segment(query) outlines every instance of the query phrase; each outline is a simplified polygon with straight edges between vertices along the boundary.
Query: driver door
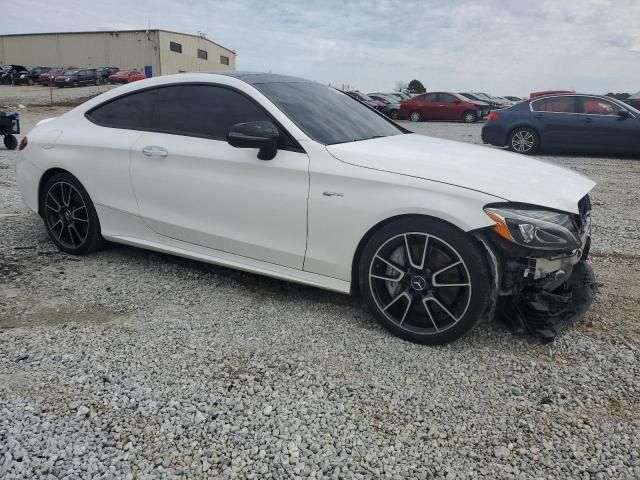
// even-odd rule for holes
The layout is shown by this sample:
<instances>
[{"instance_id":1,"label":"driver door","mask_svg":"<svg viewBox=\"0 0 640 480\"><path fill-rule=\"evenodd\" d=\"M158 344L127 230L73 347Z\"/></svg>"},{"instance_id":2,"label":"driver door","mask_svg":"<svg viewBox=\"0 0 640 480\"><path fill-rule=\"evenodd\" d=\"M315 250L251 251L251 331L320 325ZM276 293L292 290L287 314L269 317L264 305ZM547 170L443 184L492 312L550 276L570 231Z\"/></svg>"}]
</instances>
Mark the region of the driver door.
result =
<instances>
[{"instance_id":1,"label":"driver door","mask_svg":"<svg viewBox=\"0 0 640 480\"><path fill-rule=\"evenodd\" d=\"M192 244L292 268L302 269L307 237L307 204L309 185L309 158L280 127L281 144L276 156L268 161L257 159L257 149L234 148L225 141L226 133L233 124L262 120L274 121L265 110L245 94L223 86L186 84L157 88L150 131L143 133L132 146L131 178L141 217L150 228L161 235Z\"/></svg>"}]
</instances>

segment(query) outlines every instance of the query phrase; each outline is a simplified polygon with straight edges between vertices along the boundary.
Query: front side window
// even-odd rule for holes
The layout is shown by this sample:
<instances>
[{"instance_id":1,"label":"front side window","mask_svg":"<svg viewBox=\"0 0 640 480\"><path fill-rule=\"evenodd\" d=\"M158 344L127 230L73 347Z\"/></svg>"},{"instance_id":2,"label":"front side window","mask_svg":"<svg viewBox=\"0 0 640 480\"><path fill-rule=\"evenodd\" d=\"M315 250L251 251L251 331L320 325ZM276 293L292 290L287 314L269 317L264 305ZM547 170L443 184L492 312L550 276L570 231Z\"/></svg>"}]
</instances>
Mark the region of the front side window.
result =
<instances>
[{"instance_id":1,"label":"front side window","mask_svg":"<svg viewBox=\"0 0 640 480\"><path fill-rule=\"evenodd\" d=\"M153 116L152 128L154 131L224 140L230 127L238 123L254 121L272 121L262 108L245 96L228 88L204 85L177 85L159 89Z\"/></svg>"},{"instance_id":2,"label":"front side window","mask_svg":"<svg viewBox=\"0 0 640 480\"><path fill-rule=\"evenodd\" d=\"M438 101L445 103L455 103L455 97L452 95L444 93L440 93L439 95L438 93Z\"/></svg>"},{"instance_id":3,"label":"front side window","mask_svg":"<svg viewBox=\"0 0 640 480\"><path fill-rule=\"evenodd\" d=\"M583 107L584 113L588 114L601 115L607 115L616 116L621 108L614 103L600 98L590 97L583 97Z\"/></svg>"},{"instance_id":4,"label":"front side window","mask_svg":"<svg viewBox=\"0 0 640 480\"><path fill-rule=\"evenodd\" d=\"M181 44L176 42L170 41L170 51L172 51L178 53L182 53L182 46Z\"/></svg>"},{"instance_id":5,"label":"front side window","mask_svg":"<svg viewBox=\"0 0 640 480\"><path fill-rule=\"evenodd\" d=\"M228 131L234 124L255 121L273 121L267 112L253 100L240 93L228 88L210 85L174 85L146 90L116 98L89 111L86 116L96 124L107 127L135 130L142 130L220 140L225 140ZM280 147L293 147L295 143L284 130L281 130Z\"/></svg>"},{"instance_id":6,"label":"front side window","mask_svg":"<svg viewBox=\"0 0 640 480\"><path fill-rule=\"evenodd\" d=\"M437 94L435 93L431 93L429 94L423 95L421 99L422 102L435 102L437 98Z\"/></svg>"},{"instance_id":7,"label":"front side window","mask_svg":"<svg viewBox=\"0 0 640 480\"><path fill-rule=\"evenodd\" d=\"M331 87L311 82L269 82L254 84L256 88L268 98L303 131L310 137L325 145L357 141L402 134L403 130L387 119L344 93Z\"/></svg>"},{"instance_id":8,"label":"front side window","mask_svg":"<svg viewBox=\"0 0 640 480\"><path fill-rule=\"evenodd\" d=\"M532 103L532 111L558 113L579 113L575 96L559 96L557 97L549 97L538 100Z\"/></svg>"}]
</instances>

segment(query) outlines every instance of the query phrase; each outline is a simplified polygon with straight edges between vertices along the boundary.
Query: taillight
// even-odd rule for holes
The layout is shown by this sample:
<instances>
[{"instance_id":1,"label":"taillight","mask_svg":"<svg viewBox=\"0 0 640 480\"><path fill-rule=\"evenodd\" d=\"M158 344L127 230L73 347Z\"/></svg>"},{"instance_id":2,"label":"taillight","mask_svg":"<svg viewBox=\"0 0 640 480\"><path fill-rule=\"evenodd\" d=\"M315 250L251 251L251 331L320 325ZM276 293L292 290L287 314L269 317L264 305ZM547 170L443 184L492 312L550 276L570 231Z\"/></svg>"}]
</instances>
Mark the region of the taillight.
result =
<instances>
[{"instance_id":1,"label":"taillight","mask_svg":"<svg viewBox=\"0 0 640 480\"><path fill-rule=\"evenodd\" d=\"M26 136L24 136L21 140L18 147L18 151L21 151L28 146L28 140Z\"/></svg>"},{"instance_id":2,"label":"taillight","mask_svg":"<svg viewBox=\"0 0 640 480\"><path fill-rule=\"evenodd\" d=\"M492 111L489 115L487 119L489 121L494 121L498 119L499 117L497 113Z\"/></svg>"}]
</instances>

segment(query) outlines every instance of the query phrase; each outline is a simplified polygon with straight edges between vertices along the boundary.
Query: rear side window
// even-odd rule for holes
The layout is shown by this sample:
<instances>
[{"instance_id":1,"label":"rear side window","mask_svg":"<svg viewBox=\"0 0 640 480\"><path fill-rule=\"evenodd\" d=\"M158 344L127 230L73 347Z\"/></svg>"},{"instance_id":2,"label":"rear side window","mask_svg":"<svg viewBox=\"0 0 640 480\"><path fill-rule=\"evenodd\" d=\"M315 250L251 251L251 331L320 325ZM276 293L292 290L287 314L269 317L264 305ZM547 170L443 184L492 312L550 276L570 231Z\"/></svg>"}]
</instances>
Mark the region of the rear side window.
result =
<instances>
[{"instance_id":1,"label":"rear side window","mask_svg":"<svg viewBox=\"0 0 640 480\"><path fill-rule=\"evenodd\" d=\"M538 100L532 103L532 107L533 111L560 113L579 113L577 105L577 97L573 96L560 96L558 97L551 97Z\"/></svg>"},{"instance_id":2,"label":"rear side window","mask_svg":"<svg viewBox=\"0 0 640 480\"><path fill-rule=\"evenodd\" d=\"M102 126L116 128L138 130L147 130L151 128L152 112L155 101L157 90L147 90L121 97L100 106L88 112L87 117L94 122Z\"/></svg>"},{"instance_id":3,"label":"rear side window","mask_svg":"<svg viewBox=\"0 0 640 480\"><path fill-rule=\"evenodd\" d=\"M230 127L237 123L262 120L271 121L270 117L257 105L251 100L239 93L227 88L203 85L178 85L158 89L158 96L153 117L152 130L161 132L225 140L226 134Z\"/></svg>"},{"instance_id":4,"label":"rear side window","mask_svg":"<svg viewBox=\"0 0 640 480\"><path fill-rule=\"evenodd\" d=\"M617 112L622 108L617 105L604 99L593 97L583 97L583 103L584 113L588 114L599 115L606 115L617 116Z\"/></svg>"}]
</instances>

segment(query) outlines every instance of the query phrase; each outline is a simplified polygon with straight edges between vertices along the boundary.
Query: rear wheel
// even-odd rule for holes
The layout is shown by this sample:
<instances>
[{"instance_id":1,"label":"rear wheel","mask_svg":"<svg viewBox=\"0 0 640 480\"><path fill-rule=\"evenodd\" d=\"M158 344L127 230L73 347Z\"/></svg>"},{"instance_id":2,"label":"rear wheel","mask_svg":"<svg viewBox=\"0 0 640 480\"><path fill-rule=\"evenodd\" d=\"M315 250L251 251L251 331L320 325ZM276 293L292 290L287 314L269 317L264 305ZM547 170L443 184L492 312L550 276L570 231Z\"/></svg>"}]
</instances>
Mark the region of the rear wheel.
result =
<instances>
[{"instance_id":1,"label":"rear wheel","mask_svg":"<svg viewBox=\"0 0 640 480\"><path fill-rule=\"evenodd\" d=\"M478 118L476 113L472 111L465 111L462 116L462 121L465 123L473 123L477 122Z\"/></svg>"},{"instance_id":2,"label":"rear wheel","mask_svg":"<svg viewBox=\"0 0 640 480\"><path fill-rule=\"evenodd\" d=\"M30 78L27 81L27 82L29 86L33 86L34 84L34 80Z\"/></svg>"},{"instance_id":3,"label":"rear wheel","mask_svg":"<svg viewBox=\"0 0 640 480\"><path fill-rule=\"evenodd\" d=\"M519 127L514 129L509 136L508 142L508 146L513 152L529 155L535 154L539 149L539 138L537 132L532 129L525 127Z\"/></svg>"},{"instance_id":4,"label":"rear wheel","mask_svg":"<svg viewBox=\"0 0 640 480\"><path fill-rule=\"evenodd\" d=\"M390 114L390 118L397 121L399 114L398 110L394 109L395 110L391 110Z\"/></svg>"},{"instance_id":5,"label":"rear wheel","mask_svg":"<svg viewBox=\"0 0 640 480\"><path fill-rule=\"evenodd\" d=\"M423 344L440 344L452 341L462 336L472 328L484 313L489 300L490 290L490 274L480 247L463 232L448 224L439 220L415 217L397 220L384 226L372 236L363 250L359 265L359 288L368 306L383 326L404 339Z\"/></svg>"},{"instance_id":6,"label":"rear wheel","mask_svg":"<svg viewBox=\"0 0 640 480\"><path fill-rule=\"evenodd\" d=\"M47 181L42 191L41 204L41 210L49 236L59 249L71 254L84 254L100 249L104 243L101 233L99 221L95 208L87 192L77 179L68 173L61 173L54 176Z\"/></svg>"},{"instance_id":7,"label":"rear wheel","mask_svg":"<svg viewBox=\"0 0 640 480\"><path fill-rule=\"evenodd\" d=\"M422 121L422 116L420 112L418 111L412 111L409 116L409 120L413 122L418 122Z\"/></svg>"}]
</instances>

